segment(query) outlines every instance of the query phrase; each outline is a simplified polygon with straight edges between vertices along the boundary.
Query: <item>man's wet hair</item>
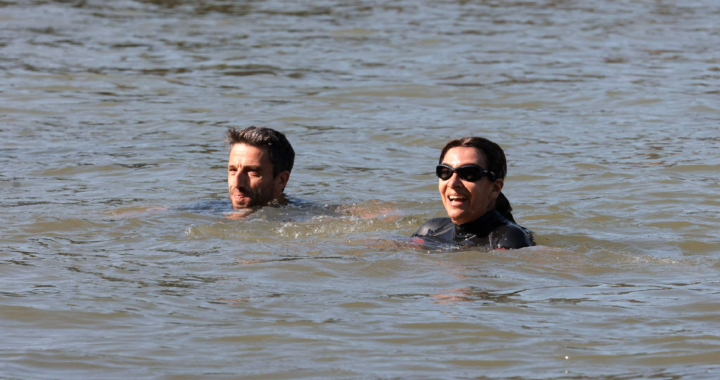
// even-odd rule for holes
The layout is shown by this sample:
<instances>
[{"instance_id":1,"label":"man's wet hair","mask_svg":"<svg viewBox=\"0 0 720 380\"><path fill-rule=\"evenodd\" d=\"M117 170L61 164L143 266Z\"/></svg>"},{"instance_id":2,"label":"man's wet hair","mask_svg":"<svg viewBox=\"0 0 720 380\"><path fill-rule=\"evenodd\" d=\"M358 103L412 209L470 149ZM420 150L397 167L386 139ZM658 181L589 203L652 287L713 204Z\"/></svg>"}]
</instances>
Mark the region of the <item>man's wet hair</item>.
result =
<instances>
[{"instance_id":1,"label":"man's wet hair","mask_svg":"<svg viewBox=\"0 0 720 380\"><path fill-rule=\"evenodd\" d=\"M497 144L487 139L480 137L465 137L451 140L443 147L439 160L441 165L446 154L450 149L458 147L469 147L477 149L484 155L487 166L485 169L494 173L496 178L505 179L507 172L507 168L506 157L502 148ZM511 213L512 208L508 200L502 192L501 192L496 201L495 208L503 217L515 223L515 221Z\"/></svg>"},{"instance_id":2,"label":"man's wet hair","mask_svg":"<svg viewBox=\"0 0 720 380\"><path fill-rule=\"evenodd\" d=\"M231 150L234 145L239 143L266 149L268 153L270 162L273 166L273 178L284 171L291 172L294 164L295 153L290 143L287 139L284 134L269 128L252 126L241 130L234 128L228 129L225 141Z\"/></svg>"}]
</instances>

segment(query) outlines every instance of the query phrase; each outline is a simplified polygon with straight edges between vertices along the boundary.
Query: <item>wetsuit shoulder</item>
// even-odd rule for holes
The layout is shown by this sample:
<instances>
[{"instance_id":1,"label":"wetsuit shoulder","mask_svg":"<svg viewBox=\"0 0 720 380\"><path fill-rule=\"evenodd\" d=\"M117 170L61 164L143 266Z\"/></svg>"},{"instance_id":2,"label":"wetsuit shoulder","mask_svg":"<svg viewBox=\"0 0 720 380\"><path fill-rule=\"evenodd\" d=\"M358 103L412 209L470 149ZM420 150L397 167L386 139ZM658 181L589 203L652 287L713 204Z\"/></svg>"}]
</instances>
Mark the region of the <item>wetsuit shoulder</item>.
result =
<instances>
[{"instance_id":1,"label":"wetsuit shoulder","mask_svg":"<svg viewBox=\"0 0 720 380\"><path fill-rule=\"evenodd\" d=\"M418 229L412 236L416 237L435 236L443 232L449 228L454 226L450 218L446 217L442 218L434 218L427 221L421 225Z\"/></svg>"},{"instance_id":2,"label":"wetsuit shoulder","mask_svg":"<svg viewBox=\"0 0 720 380\"><path fill-rule=\"evenodd\" d=\"M490 235L490 240L493 249L498 249L502 248L507 249L515 249L533 246L535 245L532 232L514 223L507 223L509 224L502 225L495 229Z\"/></svg>"}]
</instances>

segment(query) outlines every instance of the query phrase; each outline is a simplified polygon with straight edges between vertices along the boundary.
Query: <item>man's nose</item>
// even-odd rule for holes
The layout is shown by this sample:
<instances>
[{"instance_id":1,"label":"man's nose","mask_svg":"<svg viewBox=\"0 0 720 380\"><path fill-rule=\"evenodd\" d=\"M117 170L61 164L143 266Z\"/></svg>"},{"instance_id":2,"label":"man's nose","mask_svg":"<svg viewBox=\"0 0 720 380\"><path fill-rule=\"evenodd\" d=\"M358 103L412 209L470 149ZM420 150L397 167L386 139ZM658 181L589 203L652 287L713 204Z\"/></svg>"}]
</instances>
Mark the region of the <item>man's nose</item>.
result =
<instances>
[{"instance_id":1,"label":"man's nose","mask_svg":"<svg viewBox=\"0 0 720 380\"><path fill-rule=\"evenodd\" d=\"M246 186L248 177L247 173L243 173L243 171L239 170L231 177L232 184L237 188L241 188Z\"/></svg>"}]
</instances>

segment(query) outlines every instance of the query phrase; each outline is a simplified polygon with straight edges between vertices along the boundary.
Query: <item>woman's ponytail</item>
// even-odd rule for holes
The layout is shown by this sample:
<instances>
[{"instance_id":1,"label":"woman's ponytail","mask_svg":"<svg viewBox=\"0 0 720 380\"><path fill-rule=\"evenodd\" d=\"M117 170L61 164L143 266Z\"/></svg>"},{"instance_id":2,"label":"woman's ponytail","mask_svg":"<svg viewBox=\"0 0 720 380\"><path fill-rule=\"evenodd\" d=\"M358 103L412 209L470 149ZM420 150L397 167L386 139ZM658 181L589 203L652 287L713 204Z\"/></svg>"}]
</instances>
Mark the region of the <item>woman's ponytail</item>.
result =
<instances>
[{"instance_id":1,"label":"woman's ponytail","mask_svg":"<svg viewBox=\"0 0 720 380\"><path fill-rule=\"evenodd\" d=\"M501 192L496 200L495 209L505 218L514 223L516 223L511 212L512 208L509 201L502 192Z\"/></svg>"}]
</instances>

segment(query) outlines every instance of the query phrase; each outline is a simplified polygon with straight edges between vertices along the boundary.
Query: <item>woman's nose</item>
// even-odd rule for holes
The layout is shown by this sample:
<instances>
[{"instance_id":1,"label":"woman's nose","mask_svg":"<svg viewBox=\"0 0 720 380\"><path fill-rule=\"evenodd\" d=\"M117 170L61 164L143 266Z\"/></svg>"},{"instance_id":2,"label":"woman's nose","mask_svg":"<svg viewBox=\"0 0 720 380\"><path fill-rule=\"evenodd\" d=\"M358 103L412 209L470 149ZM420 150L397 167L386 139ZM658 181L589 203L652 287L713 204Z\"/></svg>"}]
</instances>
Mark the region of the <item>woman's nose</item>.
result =
<instances>
[{"instance_id":1,"label":"woman's nose","mask_svg":"<svg viewBox=\"0 0 720 380\"><path fill-rule=\"evenodd\" d=\"M448 185L451 187L458 187L462 186L462 182L457 173L455 171L450 178L448 180Z\"/></svg>"}]
</instances>

